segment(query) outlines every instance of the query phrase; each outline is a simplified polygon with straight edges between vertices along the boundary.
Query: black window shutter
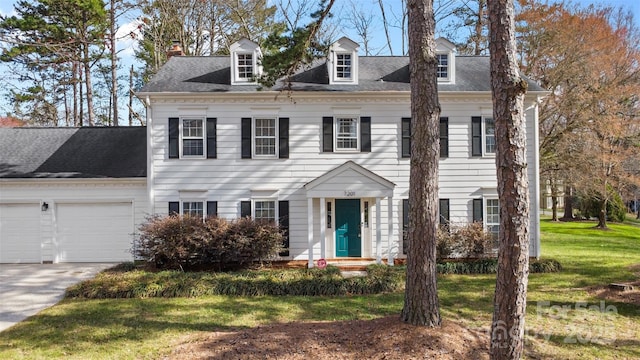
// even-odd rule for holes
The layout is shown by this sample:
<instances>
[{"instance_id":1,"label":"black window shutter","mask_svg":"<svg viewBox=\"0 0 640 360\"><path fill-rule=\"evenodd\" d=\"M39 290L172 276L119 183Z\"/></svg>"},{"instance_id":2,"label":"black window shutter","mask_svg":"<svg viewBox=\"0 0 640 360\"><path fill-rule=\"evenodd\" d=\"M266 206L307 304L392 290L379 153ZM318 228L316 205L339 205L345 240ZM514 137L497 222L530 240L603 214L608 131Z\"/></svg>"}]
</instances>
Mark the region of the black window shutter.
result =
<instances>
[{"instance_id":1,"label":"black window shutter","mask_svg":"<svg viewBox=\"0 0 640 360\"><path fill-rule=\"evenodd\" d=\"M289 118L279 118L279 158L289 158Z\"/></svg>"},{"instance_id":2,"label":"black window shutter","mask_svg":"<svg viewBox=\"0 0 640 360\"><path fill-rule=\"evenodd\" d=\"M241 217L251 217L251 201L241 201L241 210L240 208L241 214L240 212Z\"/></svg>"},{"instance_id":3,"label":"black window shutter","mask_svg":"<svg viewBox=\"0 0 640 360\"><path fill-rule=\"evenodd\" d=\"M168 211L169 215L179 215L180 211L180 203L178 202L169 202L168 205Z\"/></svg>"},{"instance_id":4,"label":"black window shutter","mask_svg":"<svg viewBox=\"0 0 640 360\"><path fill-rule=\"evenodd\" d=\"M473 199L473 222L482 222L483 220L483 199L479 198L481 199Z\"/></svg>"},{"instance_id":5,"label":"black window shutter","mask_svg":"<svg viewBox=\"0 0 640 360\"><path fill-rule=\"evenodd\" d=\"M251 132L252 118L242 118L241 121L241 158L251 158Z\"/></svg>"},{"instance_id":6,"label":"black window shutter","mask_svg":"<svg viewBox=\"0 0 640 360\"><path fill-rule=\"evenodd\" d=\"M441 117L440 120L440 157L445 158L449 156L449 133L448 128L449 123L448 121L448 117Z\"/></svg>"},{"instance_id":7,"label":"black window shutter","mask_svg":"<svg viewBox=\"0 0 640 360\"><path fill-rule=\"evenodd\" d=\"M333 152L333 117L323 117L323 125L322 129L323 135L323 142L322 146L323 148L322 152Z\"/></svg>"},{"instance_id":8,"label":"black window shutter","mask_svg":"<svg viewBox=\"0 0 640 360\"><path fill-rule=\"evenodd\" d=\"M448 225L450 218L450 209L449 211L450 200L448 199L439 199L439 223L442 225Z\"/></svg>"},{"instance_id":9,"label":"black window shutter","mask_svg":"<svg viewBox=\"0 0 640 360\"><path fill-rule=\"evenodd\" d=\"M289 249L289 201L279 201L278 204L279 218L278 222L281 230L283 234L283 244L282 242L283 251L278 254L281 256L290 256Z\"/></svg>"},{"instance_id":10,"label":"black window shutter","mask_svg":"<svg viewBox=\"0 0 640 360\"><path fill-rule=\"evenodd\" d=\"M403 206L403 254L407 254L408 246L408 239L409 217L409 201L408 199L404 199L402 200Z\"/></svg>"},{"instance_id":11,"label":"black window shutter","mask_svg":"<svg viewBox=\"0 0 640 360\"><path fill-rule=\"evenodd\" d=\"M216 217L217 217L217 201L207 201L207 216Z\"/></svg>"},{"instance_id":12,"label":"black window shutter","mask_svg":"<svg viewBox=\"0 0 640 360\"><path fill-rule=\"evenodd\" d=\"M482 117L472 117L472 156L482 156L482 127L481 125L482 121Z\"/></svg>"},{"instance_id":13,"label":"black window shutter","mask_svg":"<svg viewBox=\"0 0 640 360\"><path fill-rule=\"evenodd\" d=\"M402 158L410 158L411 142L411 118L402 118L401 123L401 149L402 153L401 154Z\"/></svg>"},{"instance_id":14,"label":"black window shutter","mask_svg":"<svg viewBox=\"0 0 640 360\"><path fill-rule=\"evenodd\" d=\"M206 121L207 146L207 158L213 159L217 157L217 118L207 118Z\"/></svg>"},{"instance_id":15,"label":"black window shutter","mask_svg":"<svg viewBox=\"0 0 640 360\"><path fill-rule=\"evenodd\" d=\"M361 152L371 152L371 117L361 117L360 120Z\"/></svg>"},{"instance_id":16,"label":"black window shutter","mask_svg":"<svg viewBox=\"0 0 640 360\"><path fill-rule=\"evenodd\" d=\"M169 143L169 158L179 158L179 118L168 118L169 132L168 137Z\"/></svg>"}]
</instances>

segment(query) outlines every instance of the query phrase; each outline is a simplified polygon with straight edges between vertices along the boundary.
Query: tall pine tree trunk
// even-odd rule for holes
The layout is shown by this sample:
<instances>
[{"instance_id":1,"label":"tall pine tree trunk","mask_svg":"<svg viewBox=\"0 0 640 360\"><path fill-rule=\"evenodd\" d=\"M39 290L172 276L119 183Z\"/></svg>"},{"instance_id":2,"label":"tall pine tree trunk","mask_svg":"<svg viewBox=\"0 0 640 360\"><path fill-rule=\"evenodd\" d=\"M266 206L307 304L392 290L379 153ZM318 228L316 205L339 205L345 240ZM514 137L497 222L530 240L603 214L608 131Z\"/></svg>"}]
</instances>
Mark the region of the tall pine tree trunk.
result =
<instances>
[{"instance_id":1,"label":"tall pine tree trunk","mask_svg":"<svg viewBox=\"0 0 640 360\"><path fill-rule=\"evenodd\" d=\"M516 53L515 28L515 12L513 0L488 0L488 9L490 28L490 59L493 107L497 145L496 160L500 214L500 227L497 274L490 351L491 359L521 359L523 352L529 257L529 199L527 170L524 96L527 88L527 82L520 76Z\"/></svg>"},{"instance_id":2,"label":"tall pine tree trunk","mask_svg":"<svg viewBox=\"0 0 640 360\"><path fill-rule=\"evenodd\" d=\"M409 199L410 204L409 219L406 286L404 305L401 316L402 320L413 325L440 326L441 322L437 292L436 265L436 237L438 222L439 114L440 108L437 91L437 81L436 72L437 66L435 36L435 22L433 10L433 0L408 0L409 28L409 46L411 89L411 161Z\"/></svg>"}]
</instances>

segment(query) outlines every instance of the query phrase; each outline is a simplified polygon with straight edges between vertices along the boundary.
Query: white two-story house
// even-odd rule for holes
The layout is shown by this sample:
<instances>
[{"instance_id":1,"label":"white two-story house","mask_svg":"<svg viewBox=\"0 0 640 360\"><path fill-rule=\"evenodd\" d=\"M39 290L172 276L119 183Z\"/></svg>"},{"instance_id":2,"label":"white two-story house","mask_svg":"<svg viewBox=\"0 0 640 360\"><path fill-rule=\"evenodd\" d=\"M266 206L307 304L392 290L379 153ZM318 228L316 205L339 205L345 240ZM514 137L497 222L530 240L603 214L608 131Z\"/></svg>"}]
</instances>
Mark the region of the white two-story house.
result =
<instances>
[{"instance_id":1,"label":"white two-story house","mask_svg":"<svg viewBox=\"0 0 640 360\"><path fill-rule=\"evenodd\" d=\"M230 56L193 57L173 56L138 94L147 104L147 190L150 213L192 213L232 218L247 216L279 222L289 233L282 259L307 260L311 267L316 259L361 258L392 261L404 256L403 229L407 222L410 156L410 94L408 57L360 56L358 45L346 37L332 44L327 58L315 62L294 74L289 92L283 82L270 89L262 88L254 79L261 74L259 45L245 38L232 46ZM499 215L496 185L494 125L490 87L489 58L482 56L456 56L454 44L440 38L437 42L439 97L442 109L440 123L440 217L457 225L481 220L489 231L498 231ZM540 255L538 155L538 101L545 91L531 81L526 98L527 154L531 205L531 257Z\"/></svg>"},{"instance_id":2,"label":"white two-story house","mask_svg":"<svg viewBox=\"0 0 640 360\"><path fill-rule=\"evenodd\" d=\"M97 262L132 260L137 228L151 214L188 213L234 218L246 216L276 221L288 232L282 259L307 261L311 267L317 259L359 258L392 261L404 257L403 230L407 225L411 130L408 57L359 56L357 44L345 37L332 44L328 58L319 60L294 74L289 92L283 82L270 89L262 88L253 79L261 73L259 45L245 39L231 46L231 56L193 57L173 56L138 94L147 104L147 128L30 128L0 129L0 263ZM442 110L440 122L440 219L458 225L480 220L489 231L498 232L499 217L495 164L495 143L488 56L457 56L452 43L440 38L437 46L439 95ZM531 257L540 255L538 155L538 99L546 93L531 81L526 98L527 155L531 205Z\"/></svg>"}]
</instances>

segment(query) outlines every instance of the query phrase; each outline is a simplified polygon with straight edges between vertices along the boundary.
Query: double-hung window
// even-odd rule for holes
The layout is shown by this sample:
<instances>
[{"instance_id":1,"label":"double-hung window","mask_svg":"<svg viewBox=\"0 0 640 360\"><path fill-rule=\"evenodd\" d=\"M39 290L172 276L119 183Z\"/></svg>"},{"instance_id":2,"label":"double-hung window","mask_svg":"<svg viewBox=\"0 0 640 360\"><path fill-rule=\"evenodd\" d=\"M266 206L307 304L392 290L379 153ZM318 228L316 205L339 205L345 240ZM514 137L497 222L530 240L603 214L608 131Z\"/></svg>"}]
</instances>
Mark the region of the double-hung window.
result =
<instances>
[{"instance_id":1,"label":"double-hung window","mask_svg":"<svg viewBox=\"0 0 640 360\"><path fill-rule=\"evenodd\" d=\"M351 79L352 75L352 54L336 54L336 77L340 79Z\"/></svg>"},{"instance_id":2,"label":"double-hung window","mask_svg":"<svg viewBox=\"0 0 640 360\"><path fill-rule=\"evenodd\" d=\"M371 152L372 147L371 124L372 120L371 117L365 116L359 117L345 114L337 116L326 116L322 118L322 152Z\"/></svg>"},{"instance_id":3,"label":"double-hung window","mask_svg":"<svg viewBox=\"0 0 640 360\"><path fill-rule=\"evenodd\" d=\"M276 157L277 153L277 122L275 118L254 118L254 155L257 157Z\"/></svg>"},{"instance_id":4,"label":"double-hung window","mask_svg":"<svg viewBox=\"0 0 640 360\"><path fill-rule=\"evenodd\" d=\"M187 117L173 117L168 119L168 158L172 159L181 158L204 158L215 159L217 156L217 119L189 116Z\"/></svg>"},{"instance_id":5,"label":"double-hung window","mask_svg":"<svg viewBox=\"0 0 640 360\"><path fill-rule=\"evenodd\" d=\"M249 80L253 77L253 54L247 53L236 53L237 59L237 69L238 79Z\"/></svg>"},{"instance_id":6,"label":"double-hung window","mask_svg":"<svg viewBox=\"0 0 640 360\"><path fill-rule=\"evenodd\" d=\"M440 79L448 79L449 75L449 59L447 54L438 54L436 55L438 63L437 72L437 77Z\"/></svg>"},{"instance_id":7,"label":"double-hung window","mask_svg":"<svg viewBox=\"0 0 640 360\"><path fill-rule=\"evenodd\" d=\"M472 156L479 156L494 155L496 151L495 122L492 117L482 117L478 116L476 117L472 117Z\"/></svg>"},{"instance_id":8,"label":"double-hung window","mask_svg":"<svg viewBox=\"0 0 640 360\"><path fill-rule=\"evenodd\" d=\"M182 204L182 214L185 215L189 215L199 217L203 217L204 215L204 205L202 201L183 201Z\"/></svg>"},{"instance_id":9,"label":"double-hung window","mask_svg":"<svg viewBox=\"0 0 640 360\"><path fill-rule=\"evenodd\" d=\"M500 224L499 207L499 199L486 199L486 215L485 224L487 231L493 235L494 239L498 238Z\"/></svg>"},{"instance_id":10,"label":"double-hung window","mask_svg":"<svg viewBox=\"0 0 640 360\"><path fill-rule=\"evenodd\" d=\"M203 119L198 119L186 118L182 120L182 155L186 157L193 156L202 157L204 154L204 130Z\"/></svg>"},{"instance_id":11,"label":"double-hung window","mask_svg":"<svg viewBox=\"0 0 640 360\"><path fill-rule=\"evenodd\" d=\"M358 150L358 118L336 118L336 151L345 151Z\"/></svg>"},{"instance_id":12,"label":"double-hung window","mask_svg":"<svg viewBox=\"0 0 640 360\"><path fill-rule=\"evenodd\" d=\"M495 154L496 150L495 127L495 122L492 117L488 117L484 119L484 132L485 148L484 150L485 154Z\"/></svg>"},{"instance_id":13,"label":"double-hung window","mask_svg":"<svg viewBox=\"0 0 640 360\"><path fill-rule=\"evenodd\" d=\"M268 158L279 158L284 159L289 157L289 118L272 116L258 116L253 118L248 117L241 119L241 158L245 159Z\"/></svg>"},{"instance_id":14,"label":"double-hung window","mask_svg":"<svg viewBox=\"0 0 640 360\"><path fill-rule=\"evenodd\" d=\"M254 219L257 221L261 221L265 222L276 223L277 216L276 211L276 202L273 200L254 200Z\"/></svg>"}]
</instances>

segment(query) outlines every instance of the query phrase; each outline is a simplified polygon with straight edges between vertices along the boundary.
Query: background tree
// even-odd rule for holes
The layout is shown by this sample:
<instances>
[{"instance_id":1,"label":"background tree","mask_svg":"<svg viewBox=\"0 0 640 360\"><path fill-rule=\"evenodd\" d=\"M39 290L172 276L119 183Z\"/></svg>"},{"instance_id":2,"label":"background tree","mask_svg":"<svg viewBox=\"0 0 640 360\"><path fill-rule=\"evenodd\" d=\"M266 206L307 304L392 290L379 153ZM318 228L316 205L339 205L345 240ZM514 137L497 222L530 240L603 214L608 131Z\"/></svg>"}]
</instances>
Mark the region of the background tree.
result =
<instances>
[{"instance_id":1,"label":"background tree","mask_svg":"<svg viewBox=\"0 0 640 360\"><path fill-rule=\"evenodd\" d=\"M411 90L411 157L409 199L410 204L409 218L406 283L404 304L401 316L402 320L415 325L440 326L441 322L437 287L436 251L438 220L439 127L440 106L438 98L437 79L436 73L438 62L436 58L435 23L433 0L409 0L407 4L408 12L410 80Z\"/></svg>"},{"instance_id":2,"label":"background tree","mask_svg":"<svg viewBox=\"0 0 640 360\"><path fill-rule=\"evenodd\" d=\"M14 7L17 15L0 18L0 36L2 41L8 45L3 51L0 59L5 62L10 62L19 69L20 80L27 80L26 86L13 92L13 102L20 107L27 105L28 109L24 114L31 114L31 122L58 124L58 109L64 101L65 119L69 119L69 112L74 113L73 120L74 125L83 125L83 112L77 109L83 105L78 95L83 84L89 126L94 124L93 101L93 91L91 71L101 58L104 48L105 31L107 23L106 12L102 0L76 0L72 1L54 0L39 0L37 1L18 1ZM67 94L71 86L74 96L70 106Z\"/></svg>"},{"instance_id":3,"label":"background tree","mask_svg":"<svg viewBox=\"0 0 640 360\"><path fill-rule=\"evenodd\" d=\"M276 25L274 21L276 6L268 5L266 0L247 0L231 1L209 0L142 0L137 4L141 12L142 34L139 40L139 50L135 55L144 65L143 77L145 81L159 69L167 61L166 52L174 40L178 41L186 55L201 56L220 54L228 54L228 48L231 44L244 37L257 42L261 43Z\"/></svg>"},{"instance_id":4,"label":"background tree","mask_svg":"<svg viewBox=\"0 0 640 360\"><path fill-rule=\"evenodd\" d=\"M526 300L529 268L529 203L527 169L524 96L527 89L527 82L520 75L517 55L515 25L515 9L513 0L488 0L491 81L496 138L496 160L500 214L500 225L498 259L493 319L491 329L491 359L521 359L524 347L524 323L526 311Z\"/></svg>"},{"instance_id":5,"label":"background tree","mask_svg":"<svg viewBox=\"0 0 640 360\"><path fill-rule=\"evenodd\" d=\"M637 98L639 81L638 76L638 32L629 14L617 10L611 7L589 7L584 9L560 4L549 5L533 0L521 0L520 29L520 39L523 69L532 78L551 91L540 106L540 136L541 176L551 183L552 191L559 182L568 190L565 200L565 217L572 217L570 209L573 188L582 196L598 198L602 210L606 209L610 197L637 181L620 165L628 158L638 156L637 148L628 146L637 134L638 110ZM604 210L600 215L600 227L606 227L606 218Z\"/></svg>"},{"instance_id":6,"label":"background tree","mask_svg":"<svg viewBox=\"0 0 640 360\"><path fill-rule=\"evenodd\" d=\"M455 41L458 50L461 54L480 55L486 54L488 50L488 29L487 0L466 0L464 1L456 1L447 6L452 8L450 12L446 14L450 20L443 30L446 37Z\"/></svg>"}]
</instances>

